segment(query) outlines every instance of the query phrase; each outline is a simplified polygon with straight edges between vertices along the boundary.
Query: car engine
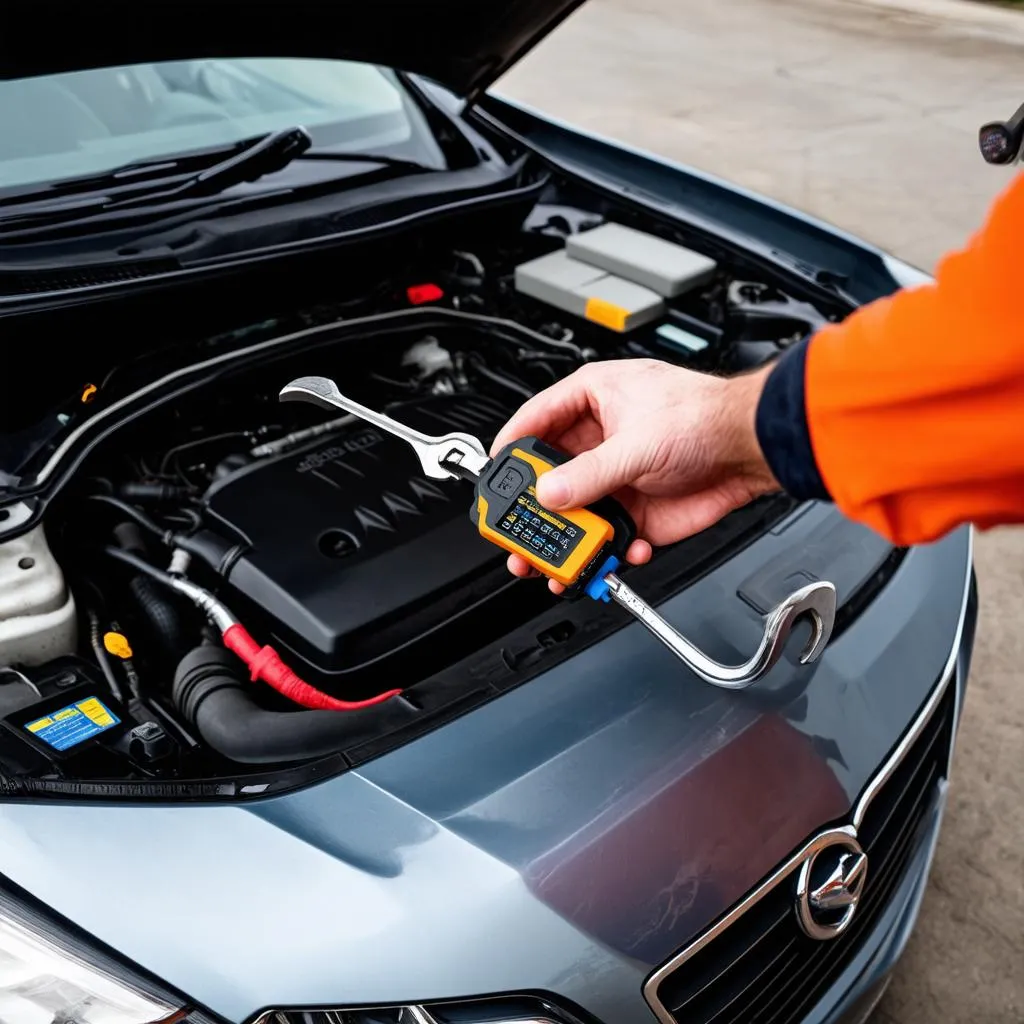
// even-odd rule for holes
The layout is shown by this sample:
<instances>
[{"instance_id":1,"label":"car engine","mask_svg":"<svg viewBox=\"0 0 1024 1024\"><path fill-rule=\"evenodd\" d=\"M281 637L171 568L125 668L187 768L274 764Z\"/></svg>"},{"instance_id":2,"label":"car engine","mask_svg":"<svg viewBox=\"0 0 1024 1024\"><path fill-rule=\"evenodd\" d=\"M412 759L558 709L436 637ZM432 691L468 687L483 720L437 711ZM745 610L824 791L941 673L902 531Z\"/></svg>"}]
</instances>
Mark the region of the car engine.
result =
<instances>
[{"instance_id":1,"label":"car engine","mask_svg":"<svg viewBox=\"0 0 1024 1024\"><path fill-rule=\"evenodd\" d=\"M333 432L229 470L214 481L203 496L204 516L210 527L240 545L225 576L230 588L272 622L275 639L310 668L327 675L340 675L429 633L458 610L460 590L474 596L479 573L502 562L501 553L466 526L473 487L461 481L439 482L424 478L414 453L400 441L365 423L340 423ZM489 441L515 406L498 398L469 391L458 395L436 395L390 404L388 413L428 434L465 430Z\"/></svg>"},{"instance_id":2,"label":"car engine","mask_svg":"<svg viewBox=\"0 0 1024 1024\"><path fill-rule=\"evenodd\" d=\"M426 479L412 450L369 423L277 399L281 387L298 375L328 375L351 397L429 434L468 432L488 445L520 403L590 361L656 358L708 373L730 374L761 364L826 321L826 314L778 285L632 229L581 242L581 230L602 222L594 213L538 204L516 234L485 248L440 250L356 305L325 305L196 341L189 355L157 350L116 366L101 385L90 385L65 421L85 439L41 520L0 545L0 779L10 788L36 793L94 779L97 795L115 782L173 786L192 797L267 790L250 780L268 765L295 772L299 783L319 777L324 757L349 765L518 684L556 652L577 650L613 624L598 608L561 612L542 630L530 624L561 606L542 584L513 580L502 552L482 539L469 521L470 484ZM677 567L715 561L728 530L684 543ZM32 519L31 501L0 510L0 527Z\"/></svg>"}]
</instances>

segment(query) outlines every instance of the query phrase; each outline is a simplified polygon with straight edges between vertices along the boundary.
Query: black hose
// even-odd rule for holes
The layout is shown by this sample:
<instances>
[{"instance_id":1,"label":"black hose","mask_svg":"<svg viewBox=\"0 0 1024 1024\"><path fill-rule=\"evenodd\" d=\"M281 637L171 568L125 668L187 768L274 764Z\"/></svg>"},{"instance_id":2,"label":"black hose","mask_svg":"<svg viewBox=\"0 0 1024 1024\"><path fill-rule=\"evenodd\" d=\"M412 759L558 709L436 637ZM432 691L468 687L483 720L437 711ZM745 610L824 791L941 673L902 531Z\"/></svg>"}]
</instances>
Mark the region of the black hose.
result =
<instances>
[{"instance_id":1,"label":"black hose","mask_svg":"<svg viewBox=\"0 0 1024 1024\"><path fill-rule=\"evenodd\" d=\"M135 601L156 637L163 656L173 662L177 661L186 650L186 646L178 607L170 597L167 587L145 574L140 573L129 580L128 587ZM139 526L133 522L125 522L114 528L114 534L120 549L144 559L146 551L145 539Z\"/></svg>"},{"instance_id":2,"label":"black hose","mask_svg":"<svg viewBox=\"0 0 1024 1024\"><path fill-rule=\"evenodd\" d=\"M171 532L161 527L147 515L129 503L111 495L97 493L88 495L88 500L99 502L117 509L165 543L171 537Z\"/></svg>"},{"instance_id":3,"label":"black hose","mask_svg":"<svg viewBox=\"0 0 1024 1024\"><path fill-rule=\"evenodd\" d=\"M123 484L117 489L117 493L120 498L129 502L133 501L161 503L173 502L178 503L189 500L190 494L188 488L179 485L166 482L128 482Z\"/></svg>"},{"instance_id":4,"label":"black hose","mask_svg":"<svg viewBox=\"0 0 1024 1024\"><path fill-rule=\"evenodd\" d=\"M174 587L174 580L169 574L153 566L142 558L130 552L114 546L108 546L104 548L104 552L115 559L133 567L168 586Z\"/></svg>"},{"instance_id":5,"label":"black hose","mask_svg":"<svg viewBox=\"0 0 1024 1024\"><path fill-rule=\"evenodd\" d=\"M242 678L239 660L223 647L204 645L189 652L178 665L173 684L173 701L184 720L196 728L203 740L222 755L238 763L263 764L303 761L341 752L348 746L411 722L418 714L412 706L399 699L357 711L306 710L291 712L270 711L260 707L249 694L252 684Z\"/></svg>"},{"instance_id":6,"label":"black hose","mask_svg":"<svg viewBox=\"0 0 1024 1024\"><path fill-rule=\"evenodd\" d=\"M162 653L172 661L181 657L186 648L180 615L177 608L169 598L166 588L160 587L154 579L140 574L129 581L129 590L157 639Z\"/></svg>"}]
</instances>

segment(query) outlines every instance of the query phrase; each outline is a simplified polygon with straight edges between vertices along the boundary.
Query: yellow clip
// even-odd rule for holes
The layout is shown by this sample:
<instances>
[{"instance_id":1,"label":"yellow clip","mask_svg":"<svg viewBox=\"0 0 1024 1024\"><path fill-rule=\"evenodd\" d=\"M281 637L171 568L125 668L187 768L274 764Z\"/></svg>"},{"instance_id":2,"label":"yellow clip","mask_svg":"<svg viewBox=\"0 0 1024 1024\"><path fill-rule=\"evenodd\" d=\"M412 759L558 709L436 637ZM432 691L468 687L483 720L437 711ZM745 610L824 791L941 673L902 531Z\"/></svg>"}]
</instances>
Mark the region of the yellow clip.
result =
<instances>
[{"instance_id":1,"label":"yellow clip","mask_svg":"<svg viewBox=\"0 0 1024 1024\"><path fill-rule=\"evenodd\" d=\"M114 632L107 632L103 638L104 646L108 653L123 660L131 658L133 653L127 638L122 634Z\"/></svg>"},{"instance_id":2,"label":"yellow clip","mask_svg":"<svg viewBox=\"0 0 1024 1024\"><path fill-rule=\"evenodd\" d=\"M81 403L86 403L90 402L98 391L98 387L94 384L89 383L85 386L81 394L80 399Z\"/></svg>"}]
</instances>

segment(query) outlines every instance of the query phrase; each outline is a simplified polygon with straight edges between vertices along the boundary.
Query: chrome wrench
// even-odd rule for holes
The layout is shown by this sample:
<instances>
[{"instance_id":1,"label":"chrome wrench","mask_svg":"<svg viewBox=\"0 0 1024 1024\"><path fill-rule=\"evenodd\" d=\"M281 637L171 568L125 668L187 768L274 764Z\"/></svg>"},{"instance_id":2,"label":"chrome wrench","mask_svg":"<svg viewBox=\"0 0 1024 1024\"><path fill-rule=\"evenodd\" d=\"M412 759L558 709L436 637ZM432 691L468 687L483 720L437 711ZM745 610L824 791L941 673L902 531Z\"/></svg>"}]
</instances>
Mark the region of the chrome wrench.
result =
<instances>
[{"instance_id":1,"label":"chrome wrench","mask_svg":"<svg viewBox=\"0 0 1024 1024\"><path fill-rule=\"evenodd\" d=\"M459 473L447 467L446 464L455 464L472 473L480 474L489 461L487 453L478 439L466 433L454 432L439 436L427 435L349 398L341 393L334 381L324 377L308 376L293 380L280 391L279 398L281 402L298 401L311 403L327 409L340 409L359 417L409 444L419 459L424 475L432 479L441 480L460 477Z\"/></svg>"}]
</instances>

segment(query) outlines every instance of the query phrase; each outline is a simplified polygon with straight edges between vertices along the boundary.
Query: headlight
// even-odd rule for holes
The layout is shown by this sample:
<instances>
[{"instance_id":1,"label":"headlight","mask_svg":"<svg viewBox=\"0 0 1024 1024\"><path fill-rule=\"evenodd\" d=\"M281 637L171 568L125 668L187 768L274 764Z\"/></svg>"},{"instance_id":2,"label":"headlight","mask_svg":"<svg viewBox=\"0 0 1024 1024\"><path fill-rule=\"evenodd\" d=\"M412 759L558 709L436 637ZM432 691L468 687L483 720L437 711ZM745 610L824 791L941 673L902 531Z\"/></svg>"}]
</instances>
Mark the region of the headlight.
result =
<instances>
[{"instance_id":1,"label":"headlight","mask_svg":"<svg viewBox=\"0 0 1024 1024\"><path fill-rule=\"evenodd\" d=\"M122 976L114 964L101 965L99 956L93 964L53 935L43 933L44 923L9 913L9 906L4 899L0 904L0 1024L150 1024L177 1020L185 1014L167 998L143 990L142 985Z\"/></svg>"}]
</instances>

